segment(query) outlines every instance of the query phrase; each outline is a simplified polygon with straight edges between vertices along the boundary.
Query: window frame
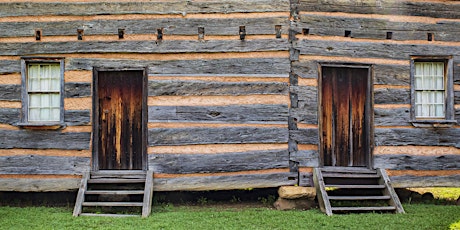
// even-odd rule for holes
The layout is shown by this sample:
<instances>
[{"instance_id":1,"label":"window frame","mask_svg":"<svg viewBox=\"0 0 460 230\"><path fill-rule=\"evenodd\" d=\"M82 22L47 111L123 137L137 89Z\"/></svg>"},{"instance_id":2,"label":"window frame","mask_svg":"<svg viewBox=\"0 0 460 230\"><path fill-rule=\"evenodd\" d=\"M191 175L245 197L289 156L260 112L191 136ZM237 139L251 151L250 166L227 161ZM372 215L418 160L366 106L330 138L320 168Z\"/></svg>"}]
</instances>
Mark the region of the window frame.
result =
<instances>
[{"instance_id":1,"label":"window frame","mask_svg":"<svg viewBox=\"0 0 460 230\"><path fill-rule=\"evenodd\" d=\"M410 117L412 125L416 127L450 127L457 123L454 117L455 112L454 109L454 101L453 78L453 58L451 55L441 56L418 56L411 56L410 65L410 90L411 102ZM415 62L444 62L444 108L445 112L444 117L438 118L433 117L433 118L427 117L429 118L416 117L416 106L415 102L416 100L415 77Z\"/></svg>"},{"instance_id":2,"label":"window frame","mask_svg":"<svg viewBox=\"0 0 460 230\"><path fill-rule=\"evenodd\" d=\"M21 57L21 79L22 101L21 122L17 125L25 127L32 127L55 128L61 128L64 124L64 70L64 58L58 57ZM60 88L59 92L60 102L60 110L59 121L29 121L29 102L28 79L28 72L29 64L59 64L60 74Z\"/></svg>"}]
</instances>

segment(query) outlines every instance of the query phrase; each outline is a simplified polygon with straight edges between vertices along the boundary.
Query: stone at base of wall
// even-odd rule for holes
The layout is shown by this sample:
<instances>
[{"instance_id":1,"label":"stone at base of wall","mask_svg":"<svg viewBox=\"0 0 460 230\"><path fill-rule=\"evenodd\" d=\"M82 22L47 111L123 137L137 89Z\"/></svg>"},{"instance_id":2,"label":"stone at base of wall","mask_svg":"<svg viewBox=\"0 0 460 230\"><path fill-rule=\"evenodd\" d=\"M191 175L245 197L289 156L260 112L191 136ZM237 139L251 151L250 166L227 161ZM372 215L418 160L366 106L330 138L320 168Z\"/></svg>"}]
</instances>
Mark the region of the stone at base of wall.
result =
<instances>
[{"instance_id":1,"label":"stone at base of wall","mask_svg":"<svg viewBox=\"0 0 460 230\"><path fill-rule=\"evenodd\" d=\"M279 197L286 199L296 199L301 198L314 199L316 196L316 191L314 187L291 186L290 186L281 186L278 191Z\"/></svg>"},{"instance_id":2,"label":"stone at base of wall","mask_svg":"<svg viewBox=\"0 0 460 230\"><path fill-rule=\"evenodd\" d=\"M274 207L278 210L306 210L317 207L315 200L303 198L297 199L286 199L279 197L277 201L274 203Z\"/></svg>"}]
</instances>

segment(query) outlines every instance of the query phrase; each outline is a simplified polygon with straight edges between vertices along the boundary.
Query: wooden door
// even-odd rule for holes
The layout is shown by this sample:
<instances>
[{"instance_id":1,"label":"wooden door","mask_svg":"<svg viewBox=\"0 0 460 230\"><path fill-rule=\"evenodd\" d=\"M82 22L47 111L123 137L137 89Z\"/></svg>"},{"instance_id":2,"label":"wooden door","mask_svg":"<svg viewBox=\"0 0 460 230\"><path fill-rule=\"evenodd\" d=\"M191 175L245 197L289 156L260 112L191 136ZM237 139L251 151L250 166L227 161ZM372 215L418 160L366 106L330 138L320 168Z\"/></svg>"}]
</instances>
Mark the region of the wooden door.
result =
<instances>
[{"instance_id":1,"label":"wooden door","mask_svg":"<svg viewBox=\"0 0 460 230\"><path fill-rule=\"evenodd\" d=\"M362 166L369 167L370 163L370 143L371 139L370 124L371 119L370 108L370 79L369 68L363 68L322 66L321 72L322 74L321 78L320 119L321 158L323 166Z\"/></svg>"},{"instance_id":2,"label":"wooden door","mask_svg":"<svg viewBox=\"0 0 460 230\"><path fill-rule=\"evenodd\" d=\"M101 71L95 70L94 83L95 81L94 105L93 109L95 110L94 117L95 124L94 128L93 151L98 156L93 156L94 166L97 170L140 170L145 168L145 161L144 120L143 110L145 102L144 83L145 79L143 71Z\"/></svg>"}]
</instances>

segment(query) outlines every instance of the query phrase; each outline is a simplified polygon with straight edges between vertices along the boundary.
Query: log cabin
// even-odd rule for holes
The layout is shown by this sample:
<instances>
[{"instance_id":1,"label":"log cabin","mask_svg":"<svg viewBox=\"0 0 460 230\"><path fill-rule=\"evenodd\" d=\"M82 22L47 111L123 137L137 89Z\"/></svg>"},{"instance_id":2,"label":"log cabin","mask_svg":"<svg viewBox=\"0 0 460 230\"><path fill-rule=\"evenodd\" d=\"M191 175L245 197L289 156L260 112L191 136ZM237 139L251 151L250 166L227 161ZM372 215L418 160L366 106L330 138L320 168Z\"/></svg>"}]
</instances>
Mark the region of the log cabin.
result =
<instances>
[{"instance_id":1,"label":"log cabin","mask_svg":"<svg viewBox=\"0 0 460 230\"><path fill-rule=\"evenodd\" d=\"M86 172L113 171L151 171L153 191L198 191L277 187L285 185L314 186L313 168L330 167L385 169L394 187L460 186L460 12L460 2L444 0L267 0L247 1L186 0L48 1L0 0L0 191L38 192L49 191L77 191Z\"/></svg>"}]
</instances>

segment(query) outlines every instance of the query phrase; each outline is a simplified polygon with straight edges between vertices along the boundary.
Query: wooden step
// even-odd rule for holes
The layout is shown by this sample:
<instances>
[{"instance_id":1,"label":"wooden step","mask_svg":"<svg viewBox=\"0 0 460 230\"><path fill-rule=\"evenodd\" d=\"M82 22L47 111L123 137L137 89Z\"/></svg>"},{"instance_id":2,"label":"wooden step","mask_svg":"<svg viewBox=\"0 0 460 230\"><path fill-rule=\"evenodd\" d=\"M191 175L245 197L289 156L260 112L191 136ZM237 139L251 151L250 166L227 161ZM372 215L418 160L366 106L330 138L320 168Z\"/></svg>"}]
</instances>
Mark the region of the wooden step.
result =
<instances>
[{"instance_id":1,"label":"wooden step","mask_svg":"<svg viewBox=\"0 0 460 230\"><path fill-rule=\"evenodd\" d=\"M83 202L82 205L85 206L94 206L103 207L101 206L108 207L142 207L144 203L140 202Z\"/></svg>"},{"instance_id":2,"label":"wooden step","mask_svg":"<svg viewBox=\"0 0 460 230\"><path fill-rule=\"evenodd\" d=\"M125 214L105 214L89 213L81 213L80 216L92 216L109 217L141 217L141 215Z\"/></svg>"},{"instance_id":3,"label":"wooden step","mask_svg":"<svg viewBox=\"0 0 460 230\"><path fill-rule=\"evenodd\" d=\"M321 172L328 173L326 172L339 173L362 173L375 174L376 172L376 170L371 169L363 167L322 167L324 168L320 168Z\"/></svg>"},{"instance_id":4,"label":"wooden step","mask_svg":"<svg viewBox=\"0 0 460 230\"><path fill-rule=\"evenodd\" d=\"M85 194L96 195L131 195L140 194L144 194L144 190L88 190L90 191L86 191Z\"/></svg>"},{"instance_id":5,"label":"wooden step","mask_svg":"<svg viewBox=\"0 0 460 230\"><path fill-rule=\"evenodd\" d=\"M325 184L326 188L331 188L348 189L384 189L385 187L385 185L341 185L335 184L337 185L329 184L331 185Z\"/></svg>"},{"instance_id":6,"label":"wooden step","mask_svg":"<svg viewBox=\"0 0 460 230\"><path fill-rule=\"evenodd\" d=\"M351 200L349 201L358 200L388 200L392 197L388 196L329 196L327 197L331 200Z\"/></svg>"},{"instance_id":7,"label":"wooden step","mask_svg":"<svg viewBox=\"0 0 460 230\"><path fill-rule=\"evenodd\" d=\"M376 174L358 174L338 173L323 173L323 178L357 178L376 179L381 178Z\"/></svg>"},{"instance_id":8,"label":"wooden step","mask_svg":"<svg viewBox=\"0 0 460 230\"><path fill-rule=\"evenodd\" d=\"M332 211L395 211L396 209L395 207L391 206L376 206L374 207L331 207Z\"/></svg>"},{"instance_id":9,"label":"wooden step","mask_svg":"<svg viewBox=\"0 0 460 230\"><path fill-rule=\"evenodd\" d=\"M128 183L145 183L145 179L125 179L107 178L103 178L99 179L89 179L88 182L90 184L102 184L117 183L121 184Z\"/></svg>"}]
</instances>

